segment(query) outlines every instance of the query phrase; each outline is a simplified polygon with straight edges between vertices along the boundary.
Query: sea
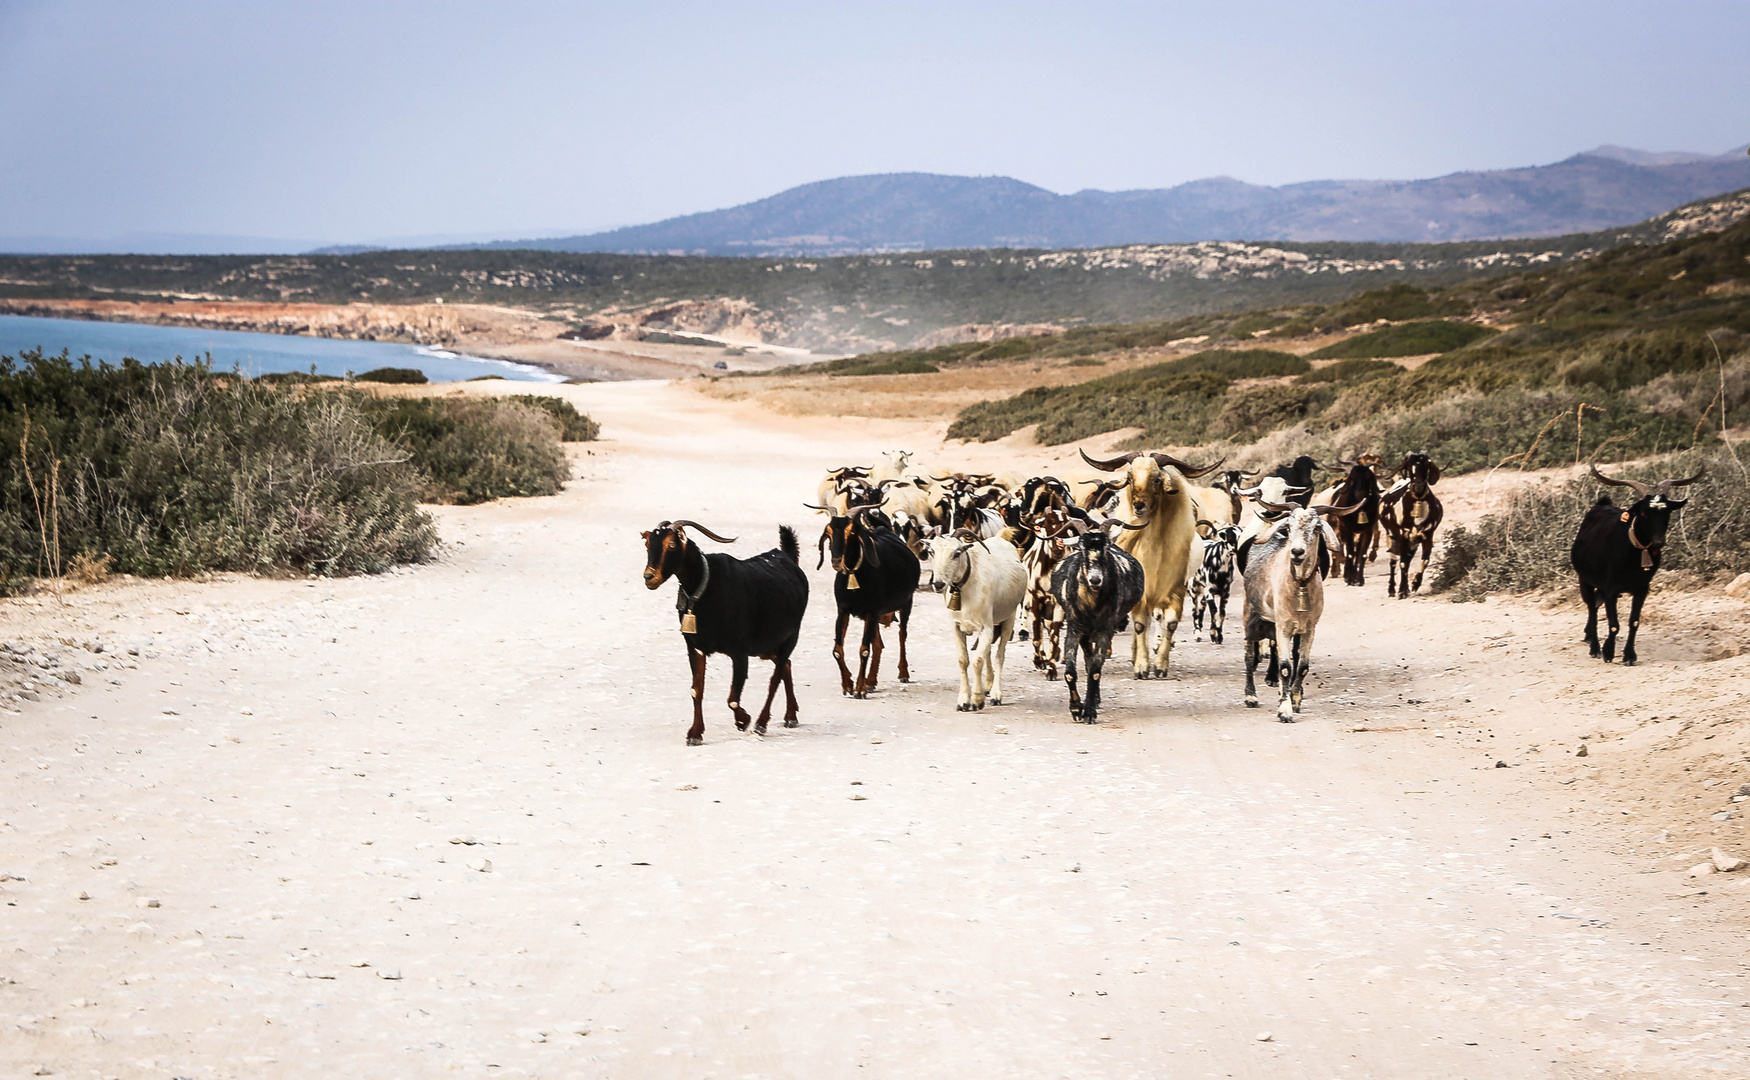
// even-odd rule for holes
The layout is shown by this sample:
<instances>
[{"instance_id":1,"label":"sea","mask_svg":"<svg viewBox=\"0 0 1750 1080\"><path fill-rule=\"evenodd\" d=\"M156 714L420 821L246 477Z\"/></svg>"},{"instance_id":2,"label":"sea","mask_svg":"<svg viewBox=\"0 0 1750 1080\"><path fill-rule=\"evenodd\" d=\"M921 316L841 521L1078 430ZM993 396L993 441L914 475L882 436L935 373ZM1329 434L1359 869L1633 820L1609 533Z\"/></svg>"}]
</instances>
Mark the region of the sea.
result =
<instances>
[{"instance_id":1,"label":"sea","mask_svg":"<svg viewBox=\"0 0 1750 1080\"><path fill-rule=\"evenodd\" d=\"M126 323L0 315L0 356L17 357L22 351L40 347L47 354L58 355L64 350L76 360L83 356L118 364L125 356L150 365L180 359L188 363L209 358L215 370L236 370L249 377L266 373L297 371L339 376L386 367L419 369L433 382L456 382L492 375L515 381L562 382L563 377L534 366L464 355L431 346Z\"/></svg>"}]
</instances>

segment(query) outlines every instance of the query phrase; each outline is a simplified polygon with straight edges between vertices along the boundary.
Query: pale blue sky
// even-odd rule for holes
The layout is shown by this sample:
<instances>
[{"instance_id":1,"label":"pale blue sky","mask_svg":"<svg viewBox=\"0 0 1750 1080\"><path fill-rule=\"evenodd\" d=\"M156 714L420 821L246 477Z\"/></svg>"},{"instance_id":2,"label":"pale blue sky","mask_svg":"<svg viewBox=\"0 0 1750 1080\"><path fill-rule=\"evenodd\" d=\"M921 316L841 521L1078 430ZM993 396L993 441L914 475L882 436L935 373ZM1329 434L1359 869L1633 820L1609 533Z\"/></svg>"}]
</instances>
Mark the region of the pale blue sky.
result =
<instances>
[{"instance_id":1,"label":"pale blue sky","mask_svg":"<svg viewBox=\"0 0 1750 1080\"><path fill-rule=\"evenodd\" d=\"M346 242L439 234L508 237L603 228L742 203L803 182L851 174L910 170L1014 177L1057 191L1162 187L1214 174L1271 184L1336 177L1403 178L1549 162L1605 142L1655 150L1721 151L1750 140L1750 3L1448 3L688 4L99 2L0 0L0 237L199 233Z\"/></svg>"}]
</instances>

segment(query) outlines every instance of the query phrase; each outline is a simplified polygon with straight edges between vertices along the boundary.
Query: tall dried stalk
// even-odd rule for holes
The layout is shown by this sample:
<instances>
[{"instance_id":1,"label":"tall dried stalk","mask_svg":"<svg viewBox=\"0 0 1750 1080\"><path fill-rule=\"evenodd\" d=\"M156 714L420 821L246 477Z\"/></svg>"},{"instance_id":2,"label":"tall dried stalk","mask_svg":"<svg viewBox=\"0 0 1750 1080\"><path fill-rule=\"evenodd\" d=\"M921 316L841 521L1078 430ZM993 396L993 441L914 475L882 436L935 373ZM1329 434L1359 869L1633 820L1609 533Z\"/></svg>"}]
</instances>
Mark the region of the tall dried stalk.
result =
<instances>
[{"instance_id":1,"label":"tall dried stalk","mask_svg":"<svg viewBox=\"0 0 1750 1080\"><path fill-rule=\"evenodd\" d=\"M46 428L42 428L44 443L48 446L49 474L44 487L39 493L29 461L29 443L33 430L41 426L35 425L25 409L25 427L20 442L21 460L38 519L40 544L39 569L47 569L58 599L63 599L63 584L59 538L59 471L62 461L56 456Z\"/></svg>"}]
</instances>

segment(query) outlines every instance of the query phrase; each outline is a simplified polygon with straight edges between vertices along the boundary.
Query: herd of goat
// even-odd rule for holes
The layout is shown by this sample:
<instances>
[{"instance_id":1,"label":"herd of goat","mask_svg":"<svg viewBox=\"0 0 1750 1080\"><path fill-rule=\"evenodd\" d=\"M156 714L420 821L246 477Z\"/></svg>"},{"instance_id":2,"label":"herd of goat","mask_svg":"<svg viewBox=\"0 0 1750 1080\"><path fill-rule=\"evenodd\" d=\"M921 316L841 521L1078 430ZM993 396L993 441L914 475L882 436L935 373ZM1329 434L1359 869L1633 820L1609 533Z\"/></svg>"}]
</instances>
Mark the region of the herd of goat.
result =
<instances>
[{"instance_id":1,"label":"herd of goat","mask_svg":"<svg viewBox=\"0 0 1750 1080\"><path fill-rule=\"evenodd\" d=\"M849 466L828 471L810 508L825 515L817 569L831 559L836 616L833 651L845 696L864 698L876 688L883 649L882 627L897 625L898 679L910 681L907 640L914 598L923 587L943 594L958 647L960 711L1002 703L1006 646L1025 617L1036 668L1067 683L1072 719L1090 724L1098 719L1102 670L1117 633L1133 630L1132 673L1137 679L1166 678L1177 628L1188 602L1195 630L1220 644L1236 573L1243 588L1245 704L1257 708L1256 668L1267 649L1266 683L1279 689L1277 716L1289 723L1300 710L1329 572L1340 567L1345 585L1361 586L1383 538L1388 558L1387 596L1404 598L1420 589L1442 518L1438 467L1425 453L1409 452L1394 469L1373 454L1323 467L1306 455L1267 474L1193 465L1165 453L1141 452L1085 461L1111 478L1083 481L1084 495L1051 475L1009 482L990 474L933 475L916 467L910 452L893 451L872 467ZM700 550L688 530L720 543L734 542L693 521L675 520L645 532L647 588L677 580L676 607L692 677L693 718L687 744L701 744L707 657L724 654L734 665L728 704L737 728L764 734L780 684L786 693L785 727L798 724L791 662L809 595L796 532L780 526L778 548L746 560ZM1571 554L1589 612L1585 637L1594 656L1614 660L1620 594L1633 598L1622 662L1635 663L1635 633L1672 513L1684 506L1672 491L1701 477L1647 484L1605 476L1592 468L1596 480L1634 489L1639 500L1622 510L1602 495L1579 529ZM774 663L764 706L753 718L740 705L751 656ZM845 636L853 618L862 622L854 670L846 661ZM1599 605L1605 608L1610 634L1601 646L1596 630ZM1321 468L1342 478L1320 492L1314 481Z\"/></svg>"}]
</instances>

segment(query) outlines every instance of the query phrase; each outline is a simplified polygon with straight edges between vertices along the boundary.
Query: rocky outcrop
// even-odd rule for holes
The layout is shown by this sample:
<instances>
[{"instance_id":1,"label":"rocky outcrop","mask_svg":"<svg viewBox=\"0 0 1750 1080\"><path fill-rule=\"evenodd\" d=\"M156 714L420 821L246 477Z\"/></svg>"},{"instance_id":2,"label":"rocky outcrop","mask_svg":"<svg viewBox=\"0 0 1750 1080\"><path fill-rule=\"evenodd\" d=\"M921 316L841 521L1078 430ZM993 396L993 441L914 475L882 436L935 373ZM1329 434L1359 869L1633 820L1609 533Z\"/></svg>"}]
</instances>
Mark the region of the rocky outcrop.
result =
<instances>
[{"instance_id":1,"label":"rocky outcrop","mask_svg":"<svg viewBox=\"0 0 1750 1080\"><path fill-rule=\"evenodd\" d=\"M21 315L113 321L370 341L387 341L447 347L461 344L470 338L526 340L552 336L553 324L541 324L534 315L522 317L499 310L462 305L425 304L405 305L364 305L278 304L221 301L161 302L0 299L0 313Z\"/></svg>"},{"instance_id":2,"label":"rocky outcrop","mask_svg":"<svg viewBox=\"0 0 1750 1080\"><path fill-rule=\"evenodd\" d=\"M1018 337L1040 336L1062 332L1066 328L1058 324L1044 323L1014 324L1006 323L989 324L964 324L940 329L924 335L913 344L913 348L926 349L946 345L970 342L986 342Z\"/></svg>"}]
</instances>

